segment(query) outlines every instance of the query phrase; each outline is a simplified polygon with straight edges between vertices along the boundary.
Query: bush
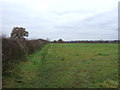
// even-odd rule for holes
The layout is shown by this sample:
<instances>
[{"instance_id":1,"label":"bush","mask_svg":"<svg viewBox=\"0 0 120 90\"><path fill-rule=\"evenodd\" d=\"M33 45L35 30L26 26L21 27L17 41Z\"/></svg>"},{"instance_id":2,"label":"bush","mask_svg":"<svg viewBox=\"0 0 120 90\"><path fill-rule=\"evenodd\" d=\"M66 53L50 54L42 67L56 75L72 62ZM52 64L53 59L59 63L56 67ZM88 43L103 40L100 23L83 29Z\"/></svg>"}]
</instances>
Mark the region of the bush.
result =
<instances>
[{"instance_id":1,"label":"bush","mask_svg":"<svg viewBox=\"0 0 120 90\"><path fill-rule=\"evenodd\" d=\"M15 62L19 62L17 61L21 59L19 58L25 57L23 56L31 54L37 50L42 48L47 42L48 41L40 39L36 40L25 40L21 39L7 38L2 38L2 60L3 70L3 74L6 74L4 73L8 70L7 69L11 67L10 64L10 63Z\"/></svg>"}]
</instances>

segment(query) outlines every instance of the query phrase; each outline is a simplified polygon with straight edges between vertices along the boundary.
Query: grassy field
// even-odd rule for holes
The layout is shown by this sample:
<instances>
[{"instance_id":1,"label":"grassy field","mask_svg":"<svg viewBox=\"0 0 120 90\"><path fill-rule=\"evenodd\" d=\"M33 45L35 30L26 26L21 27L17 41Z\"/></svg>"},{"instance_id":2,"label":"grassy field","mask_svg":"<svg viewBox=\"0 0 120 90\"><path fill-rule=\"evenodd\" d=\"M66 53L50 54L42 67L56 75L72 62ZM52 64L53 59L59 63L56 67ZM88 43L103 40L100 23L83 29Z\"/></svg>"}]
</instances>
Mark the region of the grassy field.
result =
<instances>
[{"instance_id":1,"label":"grassy field","mask_svg":"<svg viewBox=\"0 0 120 90\"><path fill-rule=\"evenodd\" d=\"M15 64L16 69L11 70L11 74L8 76L3 77L3 82L4 80L3 87L6 88L33 88L109 88L114 88L118 86L118 45L116 44L89 44L86 43L82 44L59 44L55 43L57 44L47 44L42 50L35 53L29 56L23 61L18 64Z\"/></svg>"}]
</instances>

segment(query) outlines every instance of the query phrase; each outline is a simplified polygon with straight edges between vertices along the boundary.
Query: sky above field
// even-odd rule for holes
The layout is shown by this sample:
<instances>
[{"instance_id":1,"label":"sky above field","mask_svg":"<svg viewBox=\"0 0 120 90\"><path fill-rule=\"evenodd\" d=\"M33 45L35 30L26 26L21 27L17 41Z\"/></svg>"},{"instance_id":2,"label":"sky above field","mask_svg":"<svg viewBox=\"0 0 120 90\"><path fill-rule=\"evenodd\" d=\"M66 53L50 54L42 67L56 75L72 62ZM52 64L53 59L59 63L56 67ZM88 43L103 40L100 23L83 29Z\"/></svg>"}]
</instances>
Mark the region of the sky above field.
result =
<instances>
[{"instance_id":1,"label":"sky above field","mask_svg":"<svg viewBox=\"0 0 120 90\"><path fill-rule=\"evenodd\" d=\"M45 39L48 38L51 40L56 40L60 38L64 40L100 40L117 39L118 37L118 1L120 0L4 0L0 1L2 9L0 9L0 13L3 13L0 15L0 19L2 19L2 25L0 26L0 30L2 30L2 33L6 34L9 37L13 27L19 26L21 27L25 27L28 32L29 32L29 37L27 38L34 39L41 38Z\"/></svg>"}]
</instances>

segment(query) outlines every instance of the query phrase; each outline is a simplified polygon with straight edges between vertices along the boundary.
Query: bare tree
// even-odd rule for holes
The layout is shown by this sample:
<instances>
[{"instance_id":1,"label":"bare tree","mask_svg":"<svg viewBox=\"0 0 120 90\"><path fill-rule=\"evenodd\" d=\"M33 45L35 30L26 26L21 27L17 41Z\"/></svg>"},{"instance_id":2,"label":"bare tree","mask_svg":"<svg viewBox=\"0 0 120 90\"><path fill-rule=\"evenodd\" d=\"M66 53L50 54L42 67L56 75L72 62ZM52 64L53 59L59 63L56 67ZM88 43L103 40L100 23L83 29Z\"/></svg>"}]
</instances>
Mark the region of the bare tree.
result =
<instances>
[{"instance_id":1,"label":"bare tree","mask_svg":"<svg viewBox=\"0 0 120 90\"><path fill-rule=\"evenodd\" d=\"M28 37L28 32L24 30L26 29L22 27L14 27L12 31L11 36L13 38L24 38L24 36Z\"/></svg>"}]
</instances>

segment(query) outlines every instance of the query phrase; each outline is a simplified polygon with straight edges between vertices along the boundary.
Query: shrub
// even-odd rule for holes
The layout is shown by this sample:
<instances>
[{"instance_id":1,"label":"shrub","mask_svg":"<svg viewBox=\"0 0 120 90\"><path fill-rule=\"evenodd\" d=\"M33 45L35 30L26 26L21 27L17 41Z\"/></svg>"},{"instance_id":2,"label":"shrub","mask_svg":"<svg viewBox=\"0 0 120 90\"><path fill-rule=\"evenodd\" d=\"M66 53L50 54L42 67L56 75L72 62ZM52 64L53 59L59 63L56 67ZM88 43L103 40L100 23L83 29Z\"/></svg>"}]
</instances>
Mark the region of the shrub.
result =
<instances>
[{"instance_id":1,"label":"shrub","mask_svg":"<svg viewBox=\"0 0 120 90\"><path fill-rule=\"evenodd\" d=\"M7 69L11 67L10 64L10 63L15 62L19 62L17 61L21 59L20 58L24 57L24 56L32 53L39 49L40 49L48 42L45 40L40 39L36 40L25 40L21 39L9 38L2 38L2 60L3 70L3 74L5 74L7 70Z\"/></svg>"}]
</instances>

